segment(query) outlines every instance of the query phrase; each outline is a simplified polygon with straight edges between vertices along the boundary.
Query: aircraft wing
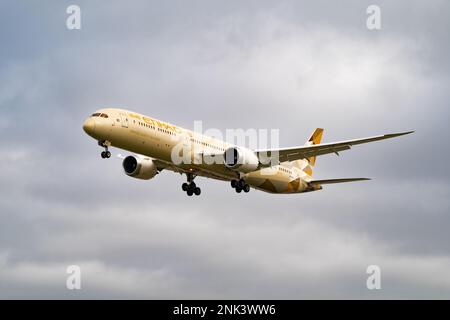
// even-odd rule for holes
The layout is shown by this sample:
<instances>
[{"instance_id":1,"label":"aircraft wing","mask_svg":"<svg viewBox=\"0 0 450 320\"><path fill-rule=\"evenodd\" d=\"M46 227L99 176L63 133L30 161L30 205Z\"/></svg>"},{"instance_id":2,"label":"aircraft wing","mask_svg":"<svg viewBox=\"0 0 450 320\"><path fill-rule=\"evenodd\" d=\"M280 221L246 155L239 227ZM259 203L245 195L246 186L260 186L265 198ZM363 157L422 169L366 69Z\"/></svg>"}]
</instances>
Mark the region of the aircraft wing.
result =
<instances>
[{"instance_id":1,"label":"aircraft wing","mask_svg":"<svg viewBox=\"0 0 450 320\"><path fill-rule=\"evenodd\" d=\"M281 162L292 161L302 159L333 153L337 154L341 151L351 149L352 146L396 137L412 133L415 131L408 131L410 132L395 133L376 136L359 139L349 140L345 141L301 146L288 148L257 150L256 153L259 159L269 157L278 151L278 157L280 164Z\"/></svg>"}]
</instances>

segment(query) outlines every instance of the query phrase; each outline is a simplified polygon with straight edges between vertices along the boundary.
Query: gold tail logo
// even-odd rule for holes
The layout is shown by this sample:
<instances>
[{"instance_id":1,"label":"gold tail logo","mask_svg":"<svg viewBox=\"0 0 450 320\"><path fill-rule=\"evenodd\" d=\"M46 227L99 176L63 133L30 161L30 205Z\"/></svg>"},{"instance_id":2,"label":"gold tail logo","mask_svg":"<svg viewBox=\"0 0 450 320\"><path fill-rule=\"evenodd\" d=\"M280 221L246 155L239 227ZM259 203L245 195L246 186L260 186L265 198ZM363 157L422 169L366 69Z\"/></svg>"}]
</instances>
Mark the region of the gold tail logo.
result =
<instances>
[{"instance_id":1,"label":"gold tail logo","mask_svg":"<svg viewBox=\"0 0 450 320\"><path fill-rule=\"evenodd\" d=\"M307 145L313 145L320 144L323 134L324 129L320 128L317 128L313 133L306 144ZM316 158L315 156L313 157L308 158L308 161L311 167L315 165Z\"/></svg>"}]
</instances>

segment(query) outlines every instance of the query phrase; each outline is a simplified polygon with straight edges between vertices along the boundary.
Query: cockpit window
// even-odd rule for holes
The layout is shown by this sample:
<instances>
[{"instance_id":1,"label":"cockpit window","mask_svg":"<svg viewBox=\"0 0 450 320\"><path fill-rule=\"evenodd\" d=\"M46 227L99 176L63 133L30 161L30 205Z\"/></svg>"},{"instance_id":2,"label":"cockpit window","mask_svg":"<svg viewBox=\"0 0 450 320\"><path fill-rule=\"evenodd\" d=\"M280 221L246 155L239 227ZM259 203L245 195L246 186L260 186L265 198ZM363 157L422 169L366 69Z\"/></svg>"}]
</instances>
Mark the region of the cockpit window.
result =
<instances>
[{"instance_id":1,"label":"cockpit window","mask_svg":"<svg viewBox=\"0 0 450 320\"><path fill-rule=\"evenodd\" d=\"M99 117L108 118L108 115L103 113L95 113L91 115L93 116L91 117Z\"/></svg>"}]
</instances>

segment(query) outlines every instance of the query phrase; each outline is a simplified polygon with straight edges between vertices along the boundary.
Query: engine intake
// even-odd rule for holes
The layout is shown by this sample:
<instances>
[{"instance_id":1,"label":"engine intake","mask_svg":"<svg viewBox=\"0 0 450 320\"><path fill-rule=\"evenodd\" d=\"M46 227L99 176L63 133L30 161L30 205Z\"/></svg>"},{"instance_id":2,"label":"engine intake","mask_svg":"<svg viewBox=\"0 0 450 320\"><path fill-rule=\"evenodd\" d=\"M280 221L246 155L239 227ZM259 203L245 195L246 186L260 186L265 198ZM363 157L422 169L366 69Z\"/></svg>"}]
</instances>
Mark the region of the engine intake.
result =
<instances>
[{"instance_id":1,"label":"engine intake","mask_svg":"<svg viewBox=\"0 0 450 320\"><path fill-rule=\"evenodd\" d=\"M254 152L248 149L236 147L231 147L224 152L224 163L227 168L237 171L246 173L254 171L258 168L259 164L258 158Z\"/></svg>"},{"instance_id":2,"label":"engine intake","mask_svg":"<svg viewBox=\"0 0 450 320\"><path fill-rule=\"evenodd\" d=\"M147 157L135 156L130 155L125 158L122 163L123 168L125 173L129 176L139 179L148 180L154 177L158 172L157 168L153 160Z\"/></svg>"}]
</instances>

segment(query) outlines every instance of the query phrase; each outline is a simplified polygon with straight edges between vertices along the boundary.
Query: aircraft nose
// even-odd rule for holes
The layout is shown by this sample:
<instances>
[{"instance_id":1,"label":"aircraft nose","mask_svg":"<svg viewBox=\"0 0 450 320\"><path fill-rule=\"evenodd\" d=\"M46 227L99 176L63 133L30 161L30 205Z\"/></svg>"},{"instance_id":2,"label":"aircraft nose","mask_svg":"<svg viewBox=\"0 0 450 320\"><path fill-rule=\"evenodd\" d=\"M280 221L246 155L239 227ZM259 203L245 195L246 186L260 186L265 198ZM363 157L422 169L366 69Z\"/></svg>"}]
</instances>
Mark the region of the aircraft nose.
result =
<instances>
[{"instance_id":1,"label":"aircraft nose","mask_svg":"<svg viewBox=\"0 0 450 320\"><path fill-rule=\"evenodd\" d=\"M89 118L84 122L83 126L83 130L89 135L94 133L95 129L95 120L93 118Z\"/></svg>"}]
</instances>

